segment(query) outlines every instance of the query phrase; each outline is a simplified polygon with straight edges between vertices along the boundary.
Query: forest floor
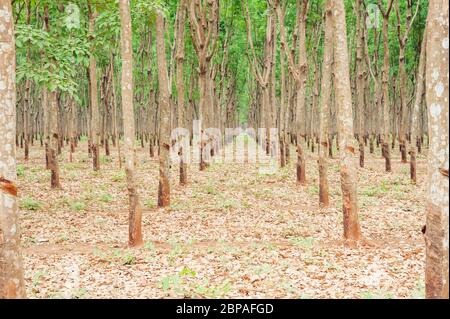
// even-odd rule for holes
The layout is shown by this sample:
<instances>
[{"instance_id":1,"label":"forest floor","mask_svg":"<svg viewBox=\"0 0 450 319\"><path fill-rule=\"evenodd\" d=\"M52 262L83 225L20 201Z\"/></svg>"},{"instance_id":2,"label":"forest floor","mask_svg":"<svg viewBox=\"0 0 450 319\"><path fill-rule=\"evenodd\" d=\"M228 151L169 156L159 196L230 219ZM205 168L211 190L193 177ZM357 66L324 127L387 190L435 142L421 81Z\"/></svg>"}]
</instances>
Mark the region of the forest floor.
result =
<instances>
[{"instance_id":1,"label":"forest floor","mask_svg":"<svg viewBox=\"0 0 450 319\"><path fill-rule=\"evenodd\" d=\"M189 186L178 186L177 164L172 166L172 204L170 209L156 209L158 178L158 158L149 158L147 148L138 150L140 196L143 207L143 232L146 246L139 249L128 249L128 203L125 173L118 168L117 151L113 147L111 157L101 156L101 171L93 173L91 161L87 154L87 143L79 144L73 163L68 163L68 147L64 147L60 162L62 191L50 190L49 173L44 168L43 148L32 146L29 162L23 162L23 150L18 150L19 199L26 286L28 298L177 298L181 297L216 298L424 298L423 276L425 247L421 229L425 222L425 187L426 161L423 154L418 157L418 186L412 185L409 179L409 165L400 163L397 150L393 154L393 173L385 174L379 148L374 155L366 151L366 167L358 171L358 195L363 242L355 249L347 248L342 243L343 234L339 167L337 158L330 160L329 177L332 206L326 209L318 208L318 187L317 154L308 153L307 172L308 186L298 186L295 181L295 151L292 147L290 165L271 175L260 175L256 164L213 164L204 172L199 172L197 164L189 166Z\"/></svg>"}]
</instances>

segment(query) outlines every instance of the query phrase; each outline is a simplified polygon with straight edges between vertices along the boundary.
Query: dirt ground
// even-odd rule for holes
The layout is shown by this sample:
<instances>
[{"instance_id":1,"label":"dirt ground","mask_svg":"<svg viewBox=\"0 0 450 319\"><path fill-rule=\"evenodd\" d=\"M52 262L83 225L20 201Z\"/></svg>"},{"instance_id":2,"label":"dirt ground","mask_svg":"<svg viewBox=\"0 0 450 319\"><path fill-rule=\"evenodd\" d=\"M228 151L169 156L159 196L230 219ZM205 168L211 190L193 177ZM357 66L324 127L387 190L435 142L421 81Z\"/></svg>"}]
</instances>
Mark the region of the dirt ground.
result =
<instances>
[{"instance_id":1,"label":"dirt ground","mask_svg":"<svg viewBox=\"0 0 450 319\"><path fill-rule=\"evenodd\" d=\"M318 187L317 154L308 153L307 171L308 187L298 186L295 181L295 150L290 151L292 158L288 167L279 170L273 175L260 174L256 164L235 163L213 164L204 172L199 172L197 164L189 166L189 186L178 186L178 165L172 166L172 204L170 209L157 209L158 158L149 158L148 149L138 149L139 190L143 209L143 230L145 246L139 249L127 249L128 217L125 173L119 169L116 148L109 158L101 155L101 172L93 172L86 142L81 142L74 156L74 163L68 161L68 147L64 148L60 163L63 191L50 190L49 172L44 170L44 150L36 144L32 149L29 162L23 162L23 150L17 151L20 194L20 215L27 294L29 298L220 298L424 298L425 248L421 229L425 221L425 190L426 158L421 153L418 163L418 187L409 182L409 165L400 163L398 151L393 151L392 174L385 173L379 148L374 155L366 151L366 168L358 170L358 195L363 242L356 249L346 248L341 241L343 233L338 159L330 159L329 178L332 206L322 210L318 204Z\"/></svg>"}]
</instances>

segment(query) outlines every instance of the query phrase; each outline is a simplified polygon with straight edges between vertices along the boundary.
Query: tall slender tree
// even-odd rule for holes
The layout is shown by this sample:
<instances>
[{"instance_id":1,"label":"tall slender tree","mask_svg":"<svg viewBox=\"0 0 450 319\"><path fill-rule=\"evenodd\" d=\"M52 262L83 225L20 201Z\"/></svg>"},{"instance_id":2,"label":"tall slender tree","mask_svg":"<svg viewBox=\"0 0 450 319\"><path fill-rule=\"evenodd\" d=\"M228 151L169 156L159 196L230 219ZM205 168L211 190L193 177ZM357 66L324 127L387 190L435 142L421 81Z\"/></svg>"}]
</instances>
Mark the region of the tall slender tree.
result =
<instances>
[{"instance_id":1,"label":"tall slender tree","mask_svg":"<svg viewBox=\"0 0 450 319\"><path fill-rule=\"evenodd\" d=\"M53 88L47 92L47 88L44 88L45 93L44 100L46 109L43 111L47 111L47 116L46 118L48 122L46 124L48 127L46 139L48 147L47 157L48 159L48 166L51 172L51 187L54 189L61 189L58 155L58 150L60 137L60 133L58 127L59 112L58 99L58 93L56 88ZM48 5L45 5L44 10L44 26L46 31L50 33L49 9Z\"/></svg>"},{"instance_id":2,"label":"tall slender tree","mask_svg":"<svg viewBox=\"0 0 450 319\"><path fill-rule=\"evenodd\" d=\"M142 213L137 187L135 172L135 126L133 102L133 66L132 35L130 8L129 0L120 0L119 3L121 26L121 44L122 66L122 111L124 128L125 168L127 179L127 184L129 200L129 245L133 247L141 246L143 242L141 227Z\"/></svg>"},{"instance_id":3,"label":"tall slender tree","mask_svg":"<svg viewBox=\"0 0 450 319\"><path fill-rule=\"evenodd\" d=\"M364 128L365 112L365 77L366 75L364 59L364 46L365 36L363 23L365 23L363 13L363 5L362 0L356 0L356 31L357 35L356 46L356 93L357 133L359 145L359 161L360 167L364 167L365 155L364 153L365 149L364 136L365 132Z\"/></svg>"},{"instance_id":4,"label":"tall slender tree","mask_svg":"<svg viewBox=\"0 0 450 319\"><path fill-rule=\"evenodd\" d=\"M93 167L94 171L98 171L100 168L99 147L100 143L100 120L98 100L97 75L97 64L96 59L94 53L94 46L92 43L91 48L89 64L90 103L91 119L92 143L91 147L93 162ZM89 8L89 28L90 38L92 42L94 40L95 22L98 16L95 6L91 5L91 2L88 2Z\"/></svg>"},{"instance_id":5,"label":"tall slender tree","mask_svg":"<svg viewBox=\"0 0 450 319\"><path fill-rule=\"evenodd\" d=\"M361 235L358 217L357 195L356 188L357 180L356 171L357 171L354 159L355 151L353 143L353 122L351 92L349 64L349 55L348 51L345 10L343 0L333 1L333 8L334 16L333 20L334 28L334 69L336 77L335 86L335 91L336 103L338 111L337 122L339 138L340 167L341 183L343 202L344 228L344 237L351 244L359 240Z\"/></svg>"},{"instance_id":6,"label":"tall slender tree","mask_svg":"<svg viewBox=\"0 0 450 319\"><path fill-rule=\"evenodd\" d=\"M406 45L408 41L411 28L419 11L420 0L417 0L414 15L412 11L412 0L406 0L406 19L404 31L402 29L401 14L399 4L399 0L396 0L395 5L397 21L397 33L399 44L399 88L400 106L398 123L399 131L399 142L400 146L402 163L407 163L406 134L407 136L406 126L409 121L407 121L407 100L406 94L407 76L405 67L406 61Z\"/></svg>"},{"instance_id":7,"label":"tall slender tree","mask_svg":"<svg viewBox=\"0 0 450 319\"><path fill-rule=\"evenodd\" d=\"M212 91L210 87L212 80L210 76L211 61L217 48L219 25L219 0L189 0L188 8L192 42L198 59L198 73L199 103L197 117L200 125L199 129L200 137L200 170L206 170L209 154L203 150L209 138L203 128L205 125L209 125L212 115L213 98L211 95Z\"/></svg>"},{"instance_id":8,"label":"tall slender tree","mask_svg":"<svg viewBox=\"0 0 450 319\"><path fill-rule=\"evenodd\" d=\"M16 75L15 66L16 68L14 29L14 23L11 4L11 0L0 0L0 106L0 299L7 298L25 298L25 289L23 276L22 261L20 251L20 238L17 206L16 165L16 153L14 137L16 133Z\"/></svg>"},{"instance_id":9,"label":"tall slender tree","mask_svg":"<svg viewBox=\"0 0 450 319\"><path fill-rule=\"evenodd\" d=\"M156 18L156 38L157 60L158 70L159 92L160 123L159 142L159 179L158 202L158 207L165 207L170 205L170 143L171 109L168 77L166 55L164 18L161 12L158 12Z\"/></svg>"},{"instance_id":10,"label":"tall slender tree","mask_svg":"<svg viewBox=\"0 0 450 319\"><path fill-rule=\"evenodd\" d=\"M383 18L383 24L382 28L383 42L384 55L382 73L382 89L383 111L382 110L383 118L382 150L383 157L385 158L385 168L386 172L392 172L391 164L391 160L389 143L390 129L390 114L389 110L390 102L389 92L390 66L389 35L389 18L393 5L393 0L388 0L388 5L387 9L384 8L382 0L378 0L378 6Z\"/></svg>"},{"instance_id":11,"label":"tall slender tree","mask_svg":"<svg viewBox=\"0 0 450 319\"><path fill-rule=\"evenodd\" d=\"M289 67L290 71L294 78L296 87L296 106L295 113L297 152L297 182L302 185L306 185L306 158L303 143L303 138L306 131L306 95L307 73L308 70L306 56L306 24L309 0L297 0L297 8L296 27L297 37L291 48L287 41L287 36L284 24L284 16L279 5L277 5L277 13L280 26L280 31L281 45L285 52L288 59ZM295 46L298 45L298 57L296 62L295 55Z\"/></svg>"},{"instance_id":12,"label":"tall slender tree","mask_svg":"<svg viewBox=\"0 0 450 319\"><path fill-rule=\"evenodd\" d=\"M329 128L329 118L331 98L332 71L333 61L333 24L332 1L330 0L326 0L325 17L325 25L324 54L322 68L321 97L320 101L319 120L319 158L318 162L319 166L319 203L325 207L329 206L329 191L327 171L328 148L331 147L328 142L329 138L328 134Z\"/></svg>"},{"instance_id":13,"label":"tall slender tree","mask_svg":"<svg viewBox=\"0 0 450 319\"><path fill-rule=\"evenodd\" d=\"M449 0L434 0L429 3L429 11L427 23L426 74L426 100L428 109L429 129L428 183L426 226L426 298L449 298L449 170L449 51Z\"/></svg>"},{"instance_id":14,"label":"tall slender tree","mask_svg":"<svg viewBox=\"0 0 450 319\"><path fill-rule=\"evenodd\" d=\"M184 80L183 73L183 69L185 58L185 28L187 8L186 5L186 0L181 0L178 6L178 12L176 28L176 75L177 97L178 127L182 128L186 128L186 115ZM187 184L187 164L184 160L185 157L183 153L189 150L183 150L182 143L180 143L180 148L179 152L180 156L180 173L179 180L181 185Z\"/></svg>"},{"instance_id":15,"label":"tall slender tree","mask_svg":"<svg viewBox=\"0 0 450 319\"><path fill-rule=\"evenodd\" d=\"M411 117L411 137L409 143L410 165L410 177L413 183L417 182L416 156L418 152L417 149L419 133L419 117L420 107L424 99L425 77L426 53L427 34L425 28L421 47L421 51L420 56L416 79L416 89L414 105L413 105Z\"/></svg>"}]
</instances>

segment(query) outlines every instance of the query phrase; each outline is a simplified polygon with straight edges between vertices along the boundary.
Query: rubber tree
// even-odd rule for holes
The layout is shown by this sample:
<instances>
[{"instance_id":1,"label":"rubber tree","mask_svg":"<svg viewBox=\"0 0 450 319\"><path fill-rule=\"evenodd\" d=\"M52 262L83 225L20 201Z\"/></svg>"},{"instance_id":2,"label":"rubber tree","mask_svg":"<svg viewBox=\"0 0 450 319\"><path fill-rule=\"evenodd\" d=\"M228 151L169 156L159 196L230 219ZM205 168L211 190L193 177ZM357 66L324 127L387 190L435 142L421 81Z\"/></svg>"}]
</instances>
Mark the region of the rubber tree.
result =
<instances>
[{"instance_id":1,"label":"rubber tree","mask_svg":"<svg viewBox=\"0 0 450 319\"><path fill-rule=\"evenodd\" d=\"M426 77L426 99L428 110L429 147L428 162L428 179L426 225L426 267L425 281L427 298L449 298L449 169L449 39L449 5L448 0L435 0L429 2L429 12L427 22Z\"/></svg>"},{"instance_id":2,"label":"rubber tree","mask_svg":"<svg viewBox=\"0 0 450 319\"><path fill-rule=\"evenodd\" d=\"M333 1L333 9L334 15L333 19L334 31L334 71L336 76L335 87L335 94L337 110L337 123L339 138L340 169L341 185L343 201L344 229L344 237L351 245L360 239L361 235L360 227L358 217L357 194L356 190L357 178L357 166L354 159L355 152L355 148L353 144L353 126L352 103L349 63L349 53L348 53L345 10L343 0Z\"/></svg>"},{"instance_id":3,"label":"rubber tree","mask_svg":"<svg viewBox=\"0 0 450 319\"><path fill-rule=\"evenodd\" d=\"M124 135L124 146L125 168L127 179L127 185L129 200L129 245L133 247L141 246L143 242L141 227L142 213L137 187L135 172L135 124L133 102L133 63L132 34L130 8L129 0L120 0L119 4L121 25L121 44L122 66L122 78L121 82L122 92L122 108Z\"/></svg>"},{"instance_id":4,"label":"rubber tree","mask_svg":"<svg viewBox=\"0 0 450 319\"><path fill-rule=\"evenodd\" d=\"M16 152L15 147L16 121L16 76L15 71L16 67L14 31L12 8L10 0L0 0L0 299L7 298L21 298L25 297L22 260L20 252L20 237L18 220L16 175Z\"/></svg>"}]
</instances>

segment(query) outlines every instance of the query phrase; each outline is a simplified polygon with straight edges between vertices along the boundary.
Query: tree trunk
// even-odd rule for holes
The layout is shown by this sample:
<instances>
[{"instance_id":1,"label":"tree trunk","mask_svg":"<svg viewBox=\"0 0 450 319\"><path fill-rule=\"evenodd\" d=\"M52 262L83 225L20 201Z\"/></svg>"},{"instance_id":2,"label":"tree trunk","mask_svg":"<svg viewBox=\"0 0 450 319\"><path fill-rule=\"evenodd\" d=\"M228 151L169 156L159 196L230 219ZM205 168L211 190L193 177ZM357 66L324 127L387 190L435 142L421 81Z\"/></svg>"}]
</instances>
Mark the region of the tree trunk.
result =
<instances>
[{"instance_id":1,"label":"tree trunk","mask_svg":"<svg viewBox=\"0 0 450 319\"><path fill-rule=\"evenodd\" d=\"M389 102L389 70L390 66L389 63L389 39L388 35L389 27L389 16L392 8L393 0L389 0L388 9L385 11L381 0L378 0L378 6L382 13L383 17L383 25L382 29L383 39L384 56L382 72L382 86L383 112L383 123L382 146L382 154L385 159L385 168L386 172L391 172L391 162L389 142L389 137L390 133L389 126L390 121Z\"/></svg>"},{"instance_id":2,"label":"tree trunk","mask_svg":"<svg viewBox=\"0 0 450 319\"><path fill-rule=\"evenodd\" d=\"M427 26L426 73L426 99L428 107L429 131L429 140L430 146L428 158L428 186L426 226L426 272L425 276L426 298L449 298L449 174L449 155L448 151L449 143L449 110L448 106L449 96L449 52L448 48L449 8L448 1L438 0L430 2Z\"/></svg>"},{"instance_id":3,"label":"tree trunk","mask_svg":"<svg viewBox=\"0 0 450 319\"><path fill-rule=\"evenodd\" d=\"M304 151L304 140L302 137L306 136L306 93L307 71L308 70L306 56L306 20L308 5L308 0L303 0L302 12L300 14L299 29L298 38L299 50L298 73L298 77L296 81L297 91L296 118L297 140L297 182L301 185L306 185L306 159Z\"/></svg>"},{"instance_id":4,"label":"tree trunk","mask_svg":"<svg viewBox=\"0 0 450 319\"><path fill-rule=\"evenodd\" d=\"M57 91L49 92L49 134L50 132L49 141L48 154L49 168L51 171L51 187L55 189L60 189L61 187L59 175L58 148L59 141L58 118L58 106L57 93Z\"/></svg>"},{"instance_id":5,"label":"tree trunk","mask_svg":"<svg viewBox=\"0 0 450 319\"><path fill-rule=\"evenodd\" d=\"M333 41L332 0L327 0L325 12L325 28L324 51L324 55L322 69L321 98L320 102L319 123L319 158L318 162L319 166L319 202L324 207L329 207L329 192L327 171L328 163L327 165L328 149L330 147L328 134L329 126L329 117L331 97L331 76L333 60Z\"/></svg>"},{"instance_id":6,"label":"tree trunk","mask_svg":"<svg viewBox=\"0 0 450 319\"><path fill-rule=\"evenodd\" d=\"M411 138L409 143L410 165L410 178L415 185L417 182L417 178L416 159L418 146L420 142L418 136L419 124L419 117L420 107L422 103L424 94L425 80L426 51L427 39L427 33L425 28L421 49L419 64L416 80L416 92L414 105L412 110L411 123Z\"/></svg>"},{"instance_id":7,"label":"tree trunk","mask_svg":"<svg viewBox=\"0 0 450 319\"><path fill-rule=\"evenodd\" d=\"M185 59L185 32L186 10L186 4L185 0L181 0L179 4L178 19L176 27L176 81L178 101L177 109L178 111L178 128L186 128L185 103L185 96L183 72L183 67ZM180 166L179 179L180 185L187 185L187 163L185 160L185 156L182 152L188 152L188 150L183 150L183 144L180 139L180 147L179 151L180 161ZM182 139L187 137L181 137Z\"/></svg>"},{"instance_id":8,"label":"tree trunk","mask_svg":"<svg viewBox=\"0 0 450 319\"><path fill-rule=\"evenodd\" d=\"M159 179L158 202L158 207L165 207L170 205L170 127L171 123L170 108L170 100L168 82L166 54L164 31L164 18L159 12L156 18L156 40L159 89L160 124L159 145Z\"/></svg>"},{"instance_id":9,"label":"tree trunk","mask_svg":"<svg viewBox=\"0 0 450 319\"><path fill-rule=\"evenodd\" d=\"M136 158L135 151L135 129L133 99L133 77L132 73L133 67L132 34L130 9L129 4L129 0L120 0L121 36L122 72L122 110L125 141L124 145L125 149L125 169L127 177L127 184L129 200L129 246L134 247L138 247L142 245L143 241L141 228L142 212L137 188L137 184L135 176L135 162Z\"/></svg>"},{"instance_id":10,"label":"tree trunk","mask_svg":"<svg viewBox=\"0 0 450 319\"><path fill-rule=\"evenodd\" d=\"M0 8L2 8L0 16L0 64L0 77L2 84L0 88L0 299L9 298L7 299L25 298L25 290L22 261L20 250L20 236L17 206L16 165L14 138L16 133L16 99L15 50L13 14L10 0L0 0Z\"/></svg>"},{"instance_id":11,"label":"tree trunk","mask_svg":"<svg viewBox=\"0 0 450 319\"><path fill-rule=\"evenodd\" d=\"M287 37L284 25L284 17L281 11L280 5L276 6L279 22L280 20L280 27L281 45L284 50L287 57L288 57L289 67L293 75L296 87L296 102L295 117L297 153L297 161L296 168L297 182L302 185L306 185L306 160L304 152L303 139L306 135L306 106L306 92L307 70L308 70L306 56L306 20L308 8L308 0L297 1L297 17L296 25L298 41L298 63L295 62L294 54L295 50L294 48L290 48L287 42Z\"/></svg>"},{"instance_id":12,"label":"tree trunk","mask_svg":"<svg viewBox=\"0 0 450 319\"><path fill-rule=\"evenodd\" d=\"M92 45L90 57L89 72L90 82L90 95L91 117L92 144L91 148L93 161L93 167L94 171L100 170L99 146L100 142L100 131L99 126L100 122L98 100L98 93L96 71L97 70L95 57L93 53L93 47ZM97 14L95 11L89 13L89 31L92 35L94 32Z\"/></svg>"},{"instance_id":13,"label":"tree trunk","mask_svg":"<svg viewBox=\"0 0 450 319\"><path fill-rule=\"evenodd\" d=\"M351 245L360 239L361 235L358 217L357 196L356 189L357 178L356 174L357 170L354 160L355 149L353 145L353 122L352 109L351 90L349 70L349 59L347 45L347 38L345 10L343 0L333 1L335 17L334 18L334 43L335 47L334 58L334 65L336 78L340 80L335 81L335 92L338 115L337 120L339 139L340 166L341 184L343 200L344 226L344 237Z\"/></svg>"},{"instance_id":14,"label":"tree trunk","mask_svg":"<svg viewBox=\"0 0 450 319\"><path fill-rule=\"evenodd\" d=\"M363 58L364 38L364 29L361 23L365 23L362 13L362 0L356 0L357 30L356 64L356 84L357 106L356 108L358 116L356 117L358 120L357 126L358 130L359 154L359 164L362 169L364 166L364 145L364 118L365 102L364 98L365 90L364 84L365 80L365 74Z\"/></svg>"}]
</instances>

